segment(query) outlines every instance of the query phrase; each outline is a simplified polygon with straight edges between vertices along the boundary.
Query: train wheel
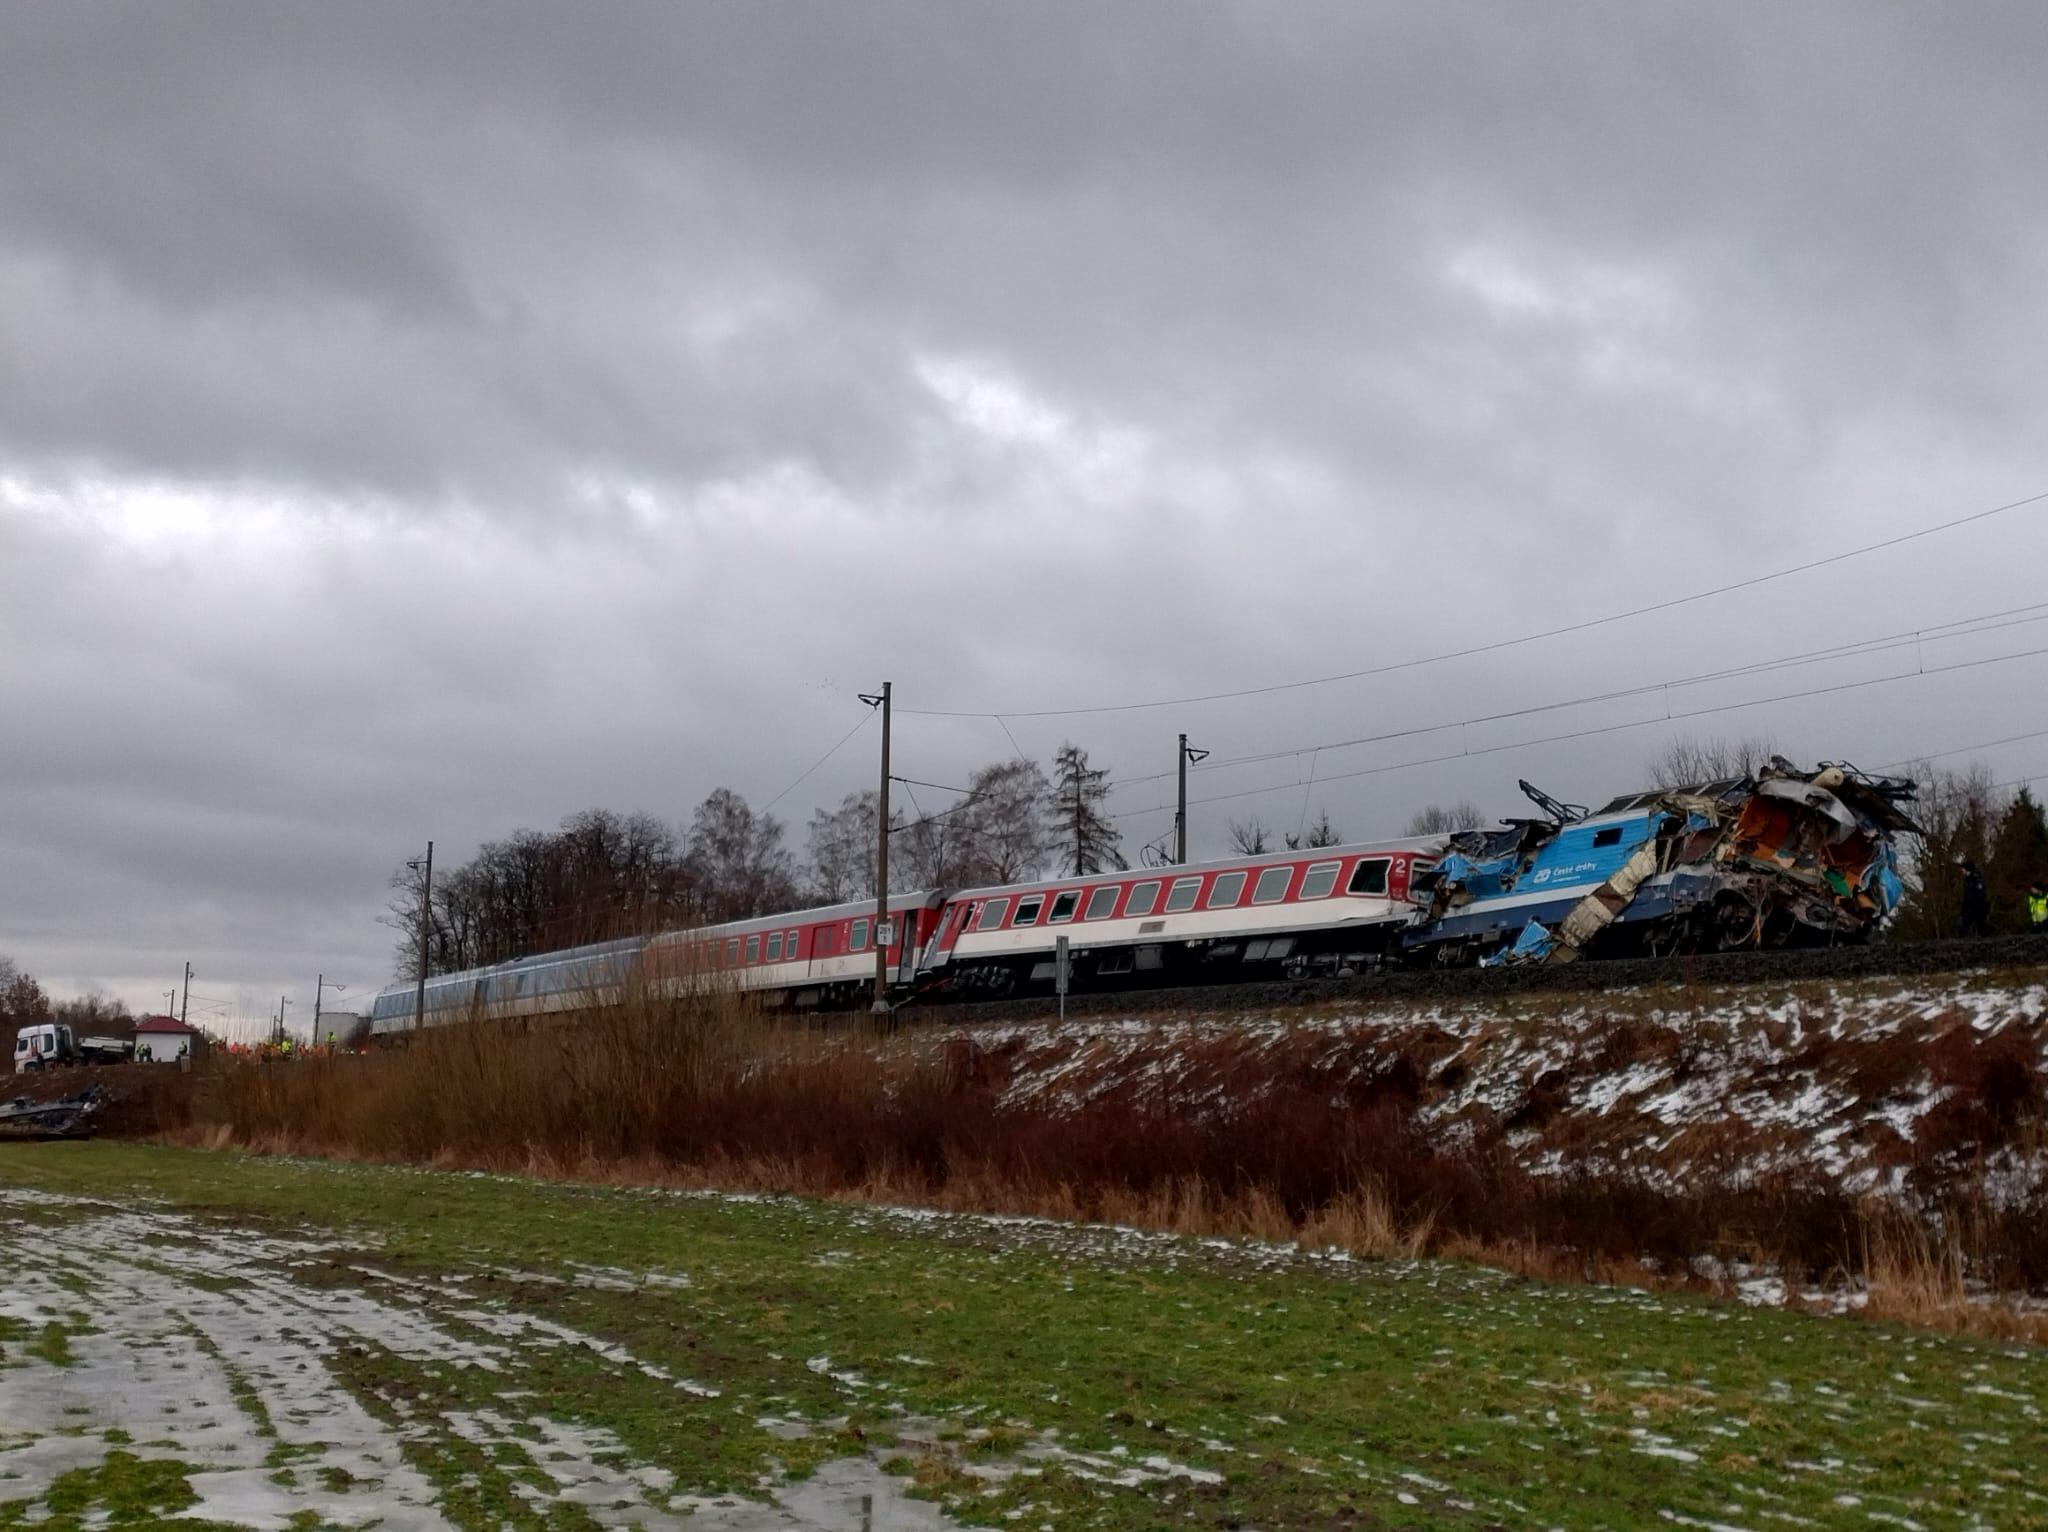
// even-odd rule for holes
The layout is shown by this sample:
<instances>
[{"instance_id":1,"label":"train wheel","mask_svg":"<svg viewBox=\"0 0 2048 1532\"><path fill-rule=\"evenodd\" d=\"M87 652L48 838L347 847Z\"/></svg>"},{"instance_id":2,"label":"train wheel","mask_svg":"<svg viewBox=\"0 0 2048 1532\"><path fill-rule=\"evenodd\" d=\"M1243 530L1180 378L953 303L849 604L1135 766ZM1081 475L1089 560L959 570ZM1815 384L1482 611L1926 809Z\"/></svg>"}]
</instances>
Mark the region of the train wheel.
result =
<instances>
[{"instance_id":1,"label":"train wheel","mask_svg":"<svg viewBox=\"0 0 2048 1532\"><path fill-rule=\"evenodd\" d=\"M1715 949L1723 951L1736 951L1756 948L1762 946L1763 930L1762 912L1737 897L1722 897L1714 907Z\"/></svg>"}]
</instances>

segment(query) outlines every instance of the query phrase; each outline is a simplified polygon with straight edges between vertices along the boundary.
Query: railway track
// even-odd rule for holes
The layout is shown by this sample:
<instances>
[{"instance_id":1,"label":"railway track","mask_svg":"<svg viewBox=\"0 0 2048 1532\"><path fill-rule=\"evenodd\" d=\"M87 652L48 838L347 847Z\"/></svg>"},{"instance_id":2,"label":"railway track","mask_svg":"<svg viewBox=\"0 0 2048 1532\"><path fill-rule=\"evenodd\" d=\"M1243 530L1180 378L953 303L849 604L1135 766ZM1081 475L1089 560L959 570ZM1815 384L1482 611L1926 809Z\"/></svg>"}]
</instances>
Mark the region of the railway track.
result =
<instances>
[{"instance_id":1,"label":"railway track","mask_svg":"<svg viewBox=\"0 0 2048 1532\"><path fill-rule=\"evenodd\" d=\"M1486 969L1390 969L1348 978L1232 983L1158 990L1127 990L1069 994L1067 1016L1138 1015L1163 1012L1208 1015L1281 1007L1404 999L1433 1002L1557 993L1600 993L1624 989L1956 974L1975 969L2048 968L2048 935L1982 939L1583 962L1568 965ZM1044 1018L1057 1013L1058 1002L1051 994L994 1001L910 1004L897 1012L899 1020L955 1025Z\"/></svg>"}]
</instances>

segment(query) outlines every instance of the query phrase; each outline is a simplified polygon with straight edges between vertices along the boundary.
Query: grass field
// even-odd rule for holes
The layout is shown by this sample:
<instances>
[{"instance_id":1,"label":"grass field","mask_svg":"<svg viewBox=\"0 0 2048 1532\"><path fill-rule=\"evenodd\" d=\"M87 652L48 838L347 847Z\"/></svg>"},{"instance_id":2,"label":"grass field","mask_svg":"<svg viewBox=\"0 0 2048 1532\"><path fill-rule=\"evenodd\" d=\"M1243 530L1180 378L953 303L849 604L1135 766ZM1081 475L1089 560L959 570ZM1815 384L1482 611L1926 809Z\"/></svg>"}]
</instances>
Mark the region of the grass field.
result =
<instances>
[{"instance_id":1,"label":"grass field","mask_svg":"<svg viewBox=\"0 0 2048 1532\"><path fill-rule=\"evenodd\" d=\"M875 1527L1796 1526L2048 1527L2039 1463L2048 1432L2048 1353L1697 1299L1535 1283L1452 1263L1369 1263L1116 1230L766 1199L604 1188L96 1143L8 1147L0 1156L0 1527L81 1528L183 1515L200 1526L858 1528L865 1495Z\"/></svg>"}]
</instances>

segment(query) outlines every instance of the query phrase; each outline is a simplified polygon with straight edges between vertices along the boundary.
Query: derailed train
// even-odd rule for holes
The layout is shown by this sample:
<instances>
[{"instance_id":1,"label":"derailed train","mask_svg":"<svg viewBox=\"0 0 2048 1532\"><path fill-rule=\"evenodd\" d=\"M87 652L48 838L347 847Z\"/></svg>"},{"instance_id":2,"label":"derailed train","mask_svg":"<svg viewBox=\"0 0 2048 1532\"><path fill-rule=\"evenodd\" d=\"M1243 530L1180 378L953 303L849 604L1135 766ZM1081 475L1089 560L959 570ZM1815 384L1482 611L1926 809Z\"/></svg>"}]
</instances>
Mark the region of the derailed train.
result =
<instances>
[{"instance_id":1,"label":"derailed train","mask_svg":"<svg viewBox=\"0 0 2048 1532\"><path fill-rule=\"evenodd\" d=\"M677 996L708 983L761 994L769 1004L805 1009L853 1006L871 996L878 935L893 1000L993 997L1050 988L1058 937L1067 936L1076 988L1169 987L1217 978L1352 973L1387 963L1558 963L1593 956L1856 942L1876 933L1901 898L1896 837L1917 832L1903 808L1915 786L1831 762L1805 773L1779 757L1751 777L1625 795L1592 812L1521 784L1542 815L1453 834L891 897L886 928L876 931L874 903L842 904L547 953L427 980L424 1001L427 1022L590 1009L634 995ZM407 981L380 992L371 1011L373 1033L400 1033L415 1021L415 985Z\"/></svg>"}]
</instances>

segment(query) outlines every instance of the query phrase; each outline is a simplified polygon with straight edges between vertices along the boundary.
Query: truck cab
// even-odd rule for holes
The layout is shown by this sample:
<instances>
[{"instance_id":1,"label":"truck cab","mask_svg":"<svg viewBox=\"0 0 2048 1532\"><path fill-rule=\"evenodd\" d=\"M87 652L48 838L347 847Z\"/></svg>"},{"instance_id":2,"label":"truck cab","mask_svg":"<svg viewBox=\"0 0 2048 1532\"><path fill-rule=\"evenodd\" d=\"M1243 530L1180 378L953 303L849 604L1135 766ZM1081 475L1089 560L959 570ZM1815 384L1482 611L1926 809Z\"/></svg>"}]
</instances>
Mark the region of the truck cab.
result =
<instances>
[{"instance_id":1,"label":"truck cab","mask_svg":"<svg viewBox=\"0 0 2048 1532\"><path fill-rule=\"evenodd\" d=\"M14 1050L14 1072L19 1074L77 1062L76 1049L71 1028L67 1025L45 1022L32 1024L18 1030Z\"/></svg>"}]
</instances>

